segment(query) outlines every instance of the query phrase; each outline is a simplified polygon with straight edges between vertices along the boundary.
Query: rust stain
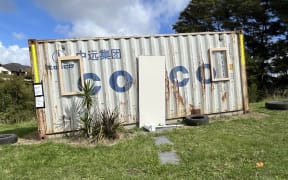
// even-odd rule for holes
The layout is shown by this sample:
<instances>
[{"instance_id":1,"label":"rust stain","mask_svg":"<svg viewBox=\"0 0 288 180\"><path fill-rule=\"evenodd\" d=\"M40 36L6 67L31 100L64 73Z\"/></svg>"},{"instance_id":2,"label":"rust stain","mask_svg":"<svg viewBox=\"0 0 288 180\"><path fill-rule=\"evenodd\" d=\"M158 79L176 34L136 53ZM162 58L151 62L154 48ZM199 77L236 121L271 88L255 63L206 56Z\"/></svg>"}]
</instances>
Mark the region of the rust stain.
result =
<instances>
[{"instance_id":1,"label":"rust stain","mask_svg":"<svg viewBox=\"0 0 288 180\"><path fill-rule=\"evenodd\" d=\"M205 71L204 67L205 69L204 64L203 62L200 66L201 67L200 69L201 83L203 86L203 83L205 88L205 72L203 71Z\"/></svg>"},{"instance_id":2,"label":"rust stain","mask_svg":"<svg viewBox=\"0 0 288 180\"><path fill-rule=\"evenodd\" d=\"M178 95L178 102L183 105L184 105L184 101L183 97L179 94Z\"/></svg>"},{"instance_id":3,"label":"rust stain","mask_svg":"<svg viewBox=\"0 0 288 180\"><path fill-rule=\"evenodd\" d=\"M205 80L205 70L204 63L200 64L201 69L200 67L200 70L201 81L201 85L202 89L201 88L202 92L202 97L205 97L206 93L205 92L206 87Z\"/></svg>"},{"instance_id":4,"label":"rust stain","mask_svg":"<svg viewBox=\"0 0 288 180\"><path fill-rule=\"evenodd\" d=\"M169 81L167 69L165 72L165 96L166 102L169 101L170 95Z\"/></svg>"},{"instance_id":5,"label":"rust stain","mask_svg":"<svg viewBox=\"0 0 288 180\"><path fill-rule=\"evenodd\" d=\"M221 100L222 98L222 102L226 101L227 97L227 92L225 92L222 97Z\"/></svg>"},{"instance_id":6,"label":"rust stain","mask_svg":"<svg viewBox=\"0 0 288 180\"><path fill-rule=\"evenodd\" d=\"M190 114L201 114L201 110L195 107L194 105L190 104L189 103L189 108Z\"/></svg>"},{"instance_id":7,"label":"rust stain","mask_svg":"<svg viewBox=\"0 0 288 180\"><path fill-rule=\"evenodd\" d=\"M174 84L173 82L173 92L175 99L176 97L177 103L178 104L179 103L183 105L184 105L184 101L182 96L180 95L178 85L176 84L178 84L177 80Z\"/></svg>"},{"instance_id":8,"label":"rust stain","mask_svg":"<svg viewBox=\"0 0 288 180\"><path fill-rule=\"evenodd\" d=\"M165 72L165 99L166 113L170 111L170 100L169 102L170 98L170 92L169 83L169 79L167 69Z\"/></svg>"},{"instance_id":9,"label":"rust stain","mask_svg":"<svg viewBox=\"0 0 288 180\"><path fill-rule=\"evenodd\" d=\"M175 81L172 85L173 90L173 94L176 99L178 99L178 96L179 90L177 85L177 81Z\"/></svg>"},{"instance_id":10,"label":"rust stain","mask_svg":"<svg viewBox=\"0 0 288 180\"><path fill-rule=\"evenodd\" d=\"M173 84L173 94L176 100L177 108L177 114L180 116L184 115L185 113L184 99L183 98L180 94L178 85L178 81L176 80Z\"/></svg>"}]
</instances>

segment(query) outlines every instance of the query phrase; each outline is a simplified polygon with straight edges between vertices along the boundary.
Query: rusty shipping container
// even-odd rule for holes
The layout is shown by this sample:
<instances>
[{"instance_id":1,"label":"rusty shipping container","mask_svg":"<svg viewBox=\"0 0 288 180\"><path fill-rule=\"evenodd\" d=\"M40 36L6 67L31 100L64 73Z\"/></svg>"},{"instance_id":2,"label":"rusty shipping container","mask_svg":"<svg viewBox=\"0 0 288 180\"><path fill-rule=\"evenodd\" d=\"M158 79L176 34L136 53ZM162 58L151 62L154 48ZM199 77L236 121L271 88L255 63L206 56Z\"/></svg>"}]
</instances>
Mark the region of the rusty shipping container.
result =
<instances>
[{"instance_id":1,"label":"rusty shipping container","mask_svg":"<svg viewBox=\"0 0 288 180\"><path fill-rule=\"evenodd\" d=\"M91 79L95 85L93 91L95 102L94 108L101 109L119 107L121 120L126 124L138 124L138 102L137 57L142 56L165 56L166 71L165 86L166 120L178 118L193 114L205 114L242 113L249 110L247 92L243 36L242 31L231 31L227 32L212 32L141 36L98 37L92 38L59 39L51 40L29 40L31 63L33 67L35 85L43 85L42 100L36 100L39 106L36 110L39 133L43 135L75 130L80 127L79 113L76 106L80 106L81 97L79 95L84 80Z\"/></svg>"}]
</instances>

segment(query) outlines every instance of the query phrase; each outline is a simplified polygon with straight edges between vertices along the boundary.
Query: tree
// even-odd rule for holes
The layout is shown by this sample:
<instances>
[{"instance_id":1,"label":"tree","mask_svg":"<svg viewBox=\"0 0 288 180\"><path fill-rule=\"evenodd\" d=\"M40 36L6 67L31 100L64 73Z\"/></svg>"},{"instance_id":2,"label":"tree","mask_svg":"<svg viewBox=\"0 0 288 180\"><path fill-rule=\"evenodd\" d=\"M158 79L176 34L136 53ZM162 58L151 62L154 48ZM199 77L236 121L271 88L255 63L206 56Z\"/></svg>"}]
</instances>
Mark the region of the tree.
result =
<instances>
[{"instance_id":1,"label":"tree","mask_svg":"<svg viewBox=\"0 0 288 180\"><path fill-rule=\"evenodd\" d=\"M287 78L287 59L288 53L287 49L288 29L287 13L288 9L288 0L234 0L193 0L180 15L178 21L173 25L173 29L180 33L185 32L212 31L219 31L240 29L244 30L247 56L247 62L248 84L259 90L261 90L259 94L262 96L264 92L271 90L272 85L282 86L287 88L287 82L285 85L285 78ZM284 81L274 81L276 77L271 74L278 74L276 79L284 79ZM274 83L279 82L278 85Z\"/></svg>"},{"instance_id":2,"label":"tree","mask_svg":"<svg viewBox=\"0 0 288 180\"><path fill-rule=\"evenodd\" d=\"M24 81L23 77L11 75L4 77L0 76L0 123L5 122L13 123L27 120L31 120L34 116L34 98L33 93L32 86L31 82Z\"/></svg>"}]
</instances>

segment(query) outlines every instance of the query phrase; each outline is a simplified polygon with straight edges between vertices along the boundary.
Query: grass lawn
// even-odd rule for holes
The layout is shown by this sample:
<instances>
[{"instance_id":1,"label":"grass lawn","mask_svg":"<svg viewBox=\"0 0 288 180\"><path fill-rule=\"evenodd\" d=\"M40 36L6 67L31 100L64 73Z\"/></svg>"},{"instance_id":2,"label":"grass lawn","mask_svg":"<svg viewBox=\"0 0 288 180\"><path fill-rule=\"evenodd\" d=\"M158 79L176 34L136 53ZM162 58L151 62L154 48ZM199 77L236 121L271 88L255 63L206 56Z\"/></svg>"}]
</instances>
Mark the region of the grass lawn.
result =
<instances>
[{"instance_id":1,"label":"grass lawn","mask_svg":"<svg viewBox=\"0 0 288 180\"><path fill-rule=\"evenodd\" d=\"M22 145L0 145L0 179L79 179L83 178L90 179L288 179L288 110L284 111L275 111L264 109L264 102L260 103L251 104L252 113L247 115L237 117L221 119L205 126L181 128L171 130L158 133L147 133L131 138L120 140L117 144L111 145L99 145L92 147L86 146L73 146L68 144L46 141L38 144ZM0 125L0 133L15 132L20 136L36 130L35 123L29 122L19 125ZM162 165L157 157L159 151L175 150L181 159L179 165L168 164ZM156 147L153 137L163 135L168 136L174 145ZM260 161L265 164L261 167L257 167L256 163Z\"/></svg>"}]
</instances>

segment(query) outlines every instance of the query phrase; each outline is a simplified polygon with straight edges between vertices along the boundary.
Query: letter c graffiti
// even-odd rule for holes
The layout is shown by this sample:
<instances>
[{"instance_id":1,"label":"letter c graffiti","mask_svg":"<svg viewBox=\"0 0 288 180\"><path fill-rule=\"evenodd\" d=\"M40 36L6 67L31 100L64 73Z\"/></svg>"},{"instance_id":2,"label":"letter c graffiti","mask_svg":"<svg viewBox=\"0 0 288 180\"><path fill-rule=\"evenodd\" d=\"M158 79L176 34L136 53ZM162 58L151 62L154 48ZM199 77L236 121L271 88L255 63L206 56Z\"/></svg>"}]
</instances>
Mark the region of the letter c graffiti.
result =
<instances>
[{"instance_id":1,"label":"letter c graffiti","mask_svg":"<svg viewBox=\"0 0 288 180\"><path fill-rule=\"evenodd\" d=\"M124 92L130 89L133 83L133 79L131 75L127 72L122 70L118 71L116 71L113 73L112 74L109 80L109 81L111 88L117 92ZM121 87L118 85L117 81L118 77L119 77L122 76L124 77L126 81L125 80L125 85Z\"/></svg>"},{"instance_id":2,"label":"letter c graffiti","mask_svg":"<svg viewBox=\"0 0 288 180\"><path fill-rule=\"evenodd\" d=\"M101 80L96 74L92 73L86 73L82 76L84 76L84 81L88 79L92 79L94 81L101 81ZM98 93L100 91L101 87L102 86L94 86L92 90L92 95L94 95ZM81 77L80 79L79 77L78 82L78 88L81 92L82 90Z\"/></svg>"},{"instance_id":3,"label":"letter c graffiti","mask_svg":"<svg viewBox=\"0 0 288 180\"><path fill-rule=\"evenodd\" d=\"M201 72L201 66L199 66L196 72L196 76L198 81L201 82L202 81ZM211 82L210 76L209 78L205 79L204 80L205 84L210 84ZM210 70L210 64L204 64L204 70L205 72L205 68ZM216 75L216 71L213 67L213 72L215 78ZM205 78L204 76L203 78Z\"/></svg>"},{"instance_id":4,"label":"letter c graffiti","mask_svg":"<svg viewBox=\"0 0 288 180\"><path fill-rule=\"evenodd\" d=\"M190 72L183 66L177 66L173 68L170 72L169 77L172 83L175 83L176 76L177 72L180 72L184 74L188 74ZM189 79L190 78L184 78L182 81L178 81L178 87L182 87L186 85L188 83Z\"/></svg>"}]
</instances>

